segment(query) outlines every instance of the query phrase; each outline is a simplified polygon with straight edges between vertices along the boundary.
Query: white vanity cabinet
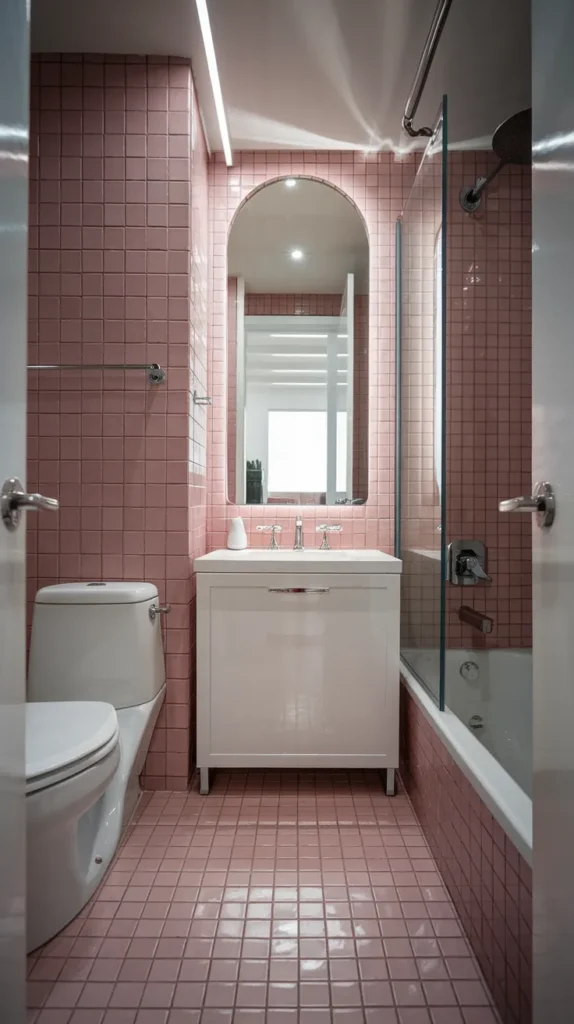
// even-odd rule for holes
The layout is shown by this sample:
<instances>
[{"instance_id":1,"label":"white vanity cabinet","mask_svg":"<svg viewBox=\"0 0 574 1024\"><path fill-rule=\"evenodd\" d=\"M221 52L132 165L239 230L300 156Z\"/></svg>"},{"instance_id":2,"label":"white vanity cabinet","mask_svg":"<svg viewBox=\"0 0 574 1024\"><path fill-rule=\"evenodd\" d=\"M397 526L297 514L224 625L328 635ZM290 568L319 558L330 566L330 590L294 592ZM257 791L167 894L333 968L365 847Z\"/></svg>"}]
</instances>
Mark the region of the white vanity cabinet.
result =
<instances>
[{"instance_id":1,"label":"white vanity cabinet","mask_svg":"<svg viewBox=\"0 0 574 1024\"><path fill-rule=\"evenodd\" d=\"M387 768L387 790L394 793L394 770L398 767L399 637L399 607L400 561L380 552L258 552L215 552L197 559L197 761L201 776L201 791L208 792L210 767Z\"/></svg>"}]
</instances>

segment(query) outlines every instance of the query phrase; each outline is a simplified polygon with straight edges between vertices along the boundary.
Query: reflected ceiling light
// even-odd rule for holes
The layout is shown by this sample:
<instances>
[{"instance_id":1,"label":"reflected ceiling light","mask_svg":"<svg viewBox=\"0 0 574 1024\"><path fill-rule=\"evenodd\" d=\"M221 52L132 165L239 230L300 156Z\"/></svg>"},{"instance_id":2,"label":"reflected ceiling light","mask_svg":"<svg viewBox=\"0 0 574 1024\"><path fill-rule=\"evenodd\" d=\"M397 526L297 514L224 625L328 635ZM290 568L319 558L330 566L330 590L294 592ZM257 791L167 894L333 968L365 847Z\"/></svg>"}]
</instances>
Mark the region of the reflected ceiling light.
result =
<instances>
[{"instance_id":1,"label":"reflected ceiling light","mask_svg":"<svg viewBox=\"0 0 574 1024\"><path fill-rule=\"evenodd\" d=\"M286 368L279 369L274 369L270 371L274 374L288 374L292 375L297 374L314 374L325 375L327 371L324 369L301 369L301 370ZM347 372L345 371L338 371L341 372Z\"/></svg>"},{"instance_id":2,"label":"reflected ceiling light","mask_svg":"<svg viewBox=\"0 0 574 1024\"><path fill-rule=\"evenodd\" d=\"M274 358L286 358L290 359L309 358L327 358L327 353L323 352L297 352L270 353L260 353L266 355L270 355Z\"/></svg>"},{"instance_id":3,"label":"reflected ceiling light","mask_svg":"<svg viewBox=\"0 0 574 1024\"><path fill-rule=\"evenodd\" d=\"M347 382L337 382L337 386L342 387L347 387Z\"/></svg>"},{"instance_id":4,"label":"reflected ceiling light","mask_svg":"<svg viewBox=\"0 0 574 1024\"><path fill-rule=\"evenodd\" d=\"M216 114L226 165L231 167L233 160L230 139L215 51L211 26L207 6L207 0L196 0L196 5L202 36L209 76L212 89Z\"/></svg>"},{"instance_id":5,"label":"reflected ceiling light","mask_svg":"<svg viewBox=\"0 0 574 1024\"><path fill-rule=\"evenodd\" d=\"M317 387L326 388L326 382L315 382L303 381L299 382L295 381L273 381L269 382L270 386L287 387L285 386L304 387Z\"/></svg>"},{"instance_id":6,"label":"reflected ceiling light","mask_svg":"<svg viewBox=\"0 0 574 1024\"><path fill-rule=\"evenodd\" d=\"M348 357L348 353L347 352L343 352L341 353L337 353L337 358L346 358Z\"/></svg>"},{"instance_id":7,"label":"reflected ceiling light","mask_svg":"<svg viewBox=\"0 0 574 1024\"><path fill-rule=\"evenodd\" d=\"M298 248L295 248L290 251L290 258L295 261L300 261L304 259L304 254L302 250Z\"/></svg>"},{"instance_id":8,"label":"reflected ceiling light","mask_svg":"<svg viewBox=\"0 0 574 1024\"><path fill-rule=\"evenodd\" d=\"M295 188L297 184L297 180L294 178L288 178L286 179L285 180L285 187L290 188L290 189Z\"/></svg>"},{"instance_id":9,"label":"reflected ceiling light","mask_svg":"<svg viewBox=\"0 0 574 1024\"><path fill-rule=\"evenodd\" d=\"M337 334L337 338L340 339L346 339L348 338L348 334Z\"/></svg>"},{"instance_id":10,"label":"reflected ceiling light","mask_svg":"<svg viewBox=\"0 0 574 1024\"><path fill-rule=\"evenodd\" d=\"M269 337L274 338L297 339L327 339L329 334L315 333L271 333Z\"/></svg>"}]
</instances>

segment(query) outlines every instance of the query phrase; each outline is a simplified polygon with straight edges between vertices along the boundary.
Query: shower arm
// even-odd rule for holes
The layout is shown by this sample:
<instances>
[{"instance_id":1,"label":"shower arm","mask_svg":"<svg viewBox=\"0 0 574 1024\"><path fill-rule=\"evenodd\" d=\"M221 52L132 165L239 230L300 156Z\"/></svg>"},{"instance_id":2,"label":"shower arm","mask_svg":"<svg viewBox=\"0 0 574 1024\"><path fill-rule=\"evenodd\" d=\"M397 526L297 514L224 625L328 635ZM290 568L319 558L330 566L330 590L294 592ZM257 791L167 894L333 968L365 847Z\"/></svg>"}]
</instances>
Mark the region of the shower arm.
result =
<instances>
[{"instance_id":1,"label":"shower arm","mask_svg":"<svg viewBox=\"0 0 574 1024\"><path fill-rule=\"evenodd\" d=\"M508 161L502 159L495 168L485 177L478 177L474 185L469 191L467 195L468 201L475 202L481 198L482 194L504 167L507 166Z\"/></svg>"},{"instance_id":2,"label":"shower arm","mask_svg":"<svg viewBox=\"0 0 574 1024\"><path fill-rule=\"evenodd\" d=\"M403 128L410 137L431 137L435 130L429 127L414 128L412 122L418 108L420 101L448 15L453 0L439 0L419 62L412 87L405 108L402 123Z\"/></svg>"}]
</instances>

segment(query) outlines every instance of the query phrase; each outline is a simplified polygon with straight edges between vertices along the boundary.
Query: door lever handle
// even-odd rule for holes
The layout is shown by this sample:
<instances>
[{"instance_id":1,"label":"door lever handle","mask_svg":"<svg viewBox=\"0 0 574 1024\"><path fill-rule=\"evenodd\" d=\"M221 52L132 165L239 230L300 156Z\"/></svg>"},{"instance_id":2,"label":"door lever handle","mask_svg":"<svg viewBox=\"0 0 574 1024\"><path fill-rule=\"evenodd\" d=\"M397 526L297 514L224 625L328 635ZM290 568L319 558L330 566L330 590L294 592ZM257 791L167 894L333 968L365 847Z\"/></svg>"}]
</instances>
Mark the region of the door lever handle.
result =
<instances>
[{"instance_id":1,"label":"door lever handle","mask_svg":"<svg viewBox=\"0 0 574 1024\"><path fill-rule=\"evenodd\" d=\"M23 486L18 478L7 478L3 484L0 499L0 508L2 520L8 530L13 531L18 527L23 510L56 510L60 507L58 499L47 497L37 493L28 493L23 490Z\"/></svg>"},{"instance_id":2,"label":"door lever handle","mask_svg":"<svg viewBox=\"0 0 574 1024\"><path fill-rule=\"evenodd\" d=\"M554 521L556 509L556 497L551 484L546 482L536 484L533 495L520 496L499 502L499 511L503 513L516 512L536 513L537 522L540 527L550 527Z\"/></svg>"}]
</instances>

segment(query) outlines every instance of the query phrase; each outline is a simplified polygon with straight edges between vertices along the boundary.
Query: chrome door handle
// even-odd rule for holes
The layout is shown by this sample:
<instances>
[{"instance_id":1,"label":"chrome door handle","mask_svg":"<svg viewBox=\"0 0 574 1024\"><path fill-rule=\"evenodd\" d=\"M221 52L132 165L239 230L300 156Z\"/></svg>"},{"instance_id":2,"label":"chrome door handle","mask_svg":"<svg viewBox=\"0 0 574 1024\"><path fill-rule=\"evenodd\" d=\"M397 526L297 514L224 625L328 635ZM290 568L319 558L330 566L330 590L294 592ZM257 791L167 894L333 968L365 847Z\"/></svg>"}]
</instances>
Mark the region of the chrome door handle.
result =
<instances>
[{"instance_id":1,"label":"chrome door handle","mask_svg":"<svg viewBox=\"0 0 574 1024\"><path fill-rule=\"evenodd\" d=\"M528 496L521 496L499 502L499 511L505 513L514 512L536 513L537 522L540 527L550 527L554 521L556 509L556 498L551 483L543 482L536 485L533 494Z\"/></svg>"},{"instance_id":2,"label":"chrome door handle","mask_svg":"<svg viewBox=\"0 0 574 1024\"><path fill-rule=\"evenodd\" d=\"M320 594L329 592L330 588L328 587L310 587L306 588L292 587L272 587L268 588L268 593L308 594Z\"/></svg>"},{"instance_id":3,"label":"chrome door handle","mask_svg":"<svg viewBox=\"0 0 574 1024\"><path fill-rule=\"evenodd\" d=\"M0 499L1 516L5 526L8 530L13 531L19 526L22 510L57 510L60 502L54 498L46 497L40 494L24 492L22 484L18 478L7 478L3 484Z\"/></svg>"},{"instance_id":4,"label":"chrome door handle","mask_svg":"<svg viewBox=\"0 0 574 1024\"><path fill-rule=\"evenodd\" d=\"M165 615L171 613L171 604L167 604L163 606L159 605L154 605L152 604L149 608L149 617L153 624L154 620L155 622L156 615L161 614Z\"/></svg>"}]
</instances>

